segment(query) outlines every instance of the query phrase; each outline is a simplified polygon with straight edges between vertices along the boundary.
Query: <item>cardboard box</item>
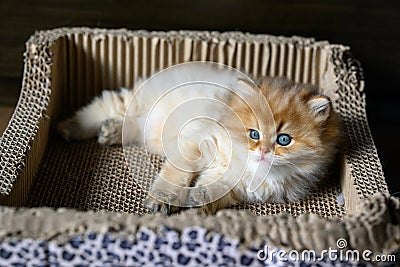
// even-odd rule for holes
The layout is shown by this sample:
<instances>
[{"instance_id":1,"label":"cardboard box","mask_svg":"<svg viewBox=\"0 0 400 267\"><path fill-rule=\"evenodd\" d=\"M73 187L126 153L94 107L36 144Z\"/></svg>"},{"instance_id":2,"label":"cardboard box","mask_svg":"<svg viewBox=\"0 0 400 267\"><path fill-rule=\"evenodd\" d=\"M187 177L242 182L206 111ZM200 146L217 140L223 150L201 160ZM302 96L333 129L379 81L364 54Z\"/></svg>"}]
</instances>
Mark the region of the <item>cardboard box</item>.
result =
<instances>
[{"instance_id":1,"label":"cardboard box","mask_svg":"<svg viewBox=\"0 0 400 267\"><path fill-rule=\"evenodd\" d=\"M16 234L17 225L21 227L19 238L49 238L40 225L52 225L48 231L62 231L64 237L86 232L76 228L78 221L92 231L109 231L112 224L124 225L126 231L134 231L126 223L138 226L155 227L155 222L182 230L192 224L232 237L243 239L243 244L264 240L281 247L300 249L309 248L323 249L343 235L356 248L372 246L378 251L393 247L393 238L400 233L391 228L390 216L399 216L398 209L393 213L395 199L390 197L366 117L364 85L360 64L350 55L348 47L308 38L245 34L238 32L199 32L193 31L157 32L76 28L63 28L35 33L26 43L24 74L20 98L13 116L0 141L0 204L4 206L1 210L0 240L7 233ZM65 143L55 132L56 123L87 103L104 89L117 89L121 87L133 87L137 77L147 76L172 65L189 61L213 61L229 65L253 76L285 76L295 81L315 84L332 99L334 108L341 118L347 140L345 152L339 156L335 170L308 198L295 203L273 204L242 204L234 207L241 210L226 210L216 216L202 217L190 211L169 218L158 215L143 215L149 212L142 205L147 192L131 176L137 176L145 183L149 183L157 171L142 160L146 155L141 147L133 148L130 155L137 161L137 169L132 172L124 166L124 156L121 147L102 147L94 140L81 142ZM391 215L387 218L377 217L373 223L382 225L381 237L375 240L375 234L361 241L345 227L352 225L367 236L368 226L355 223L373 214L378 210ZM273 235L285 220L280 231L297 232L293 237L283 238L282 234ZM118 212L116 219L111 216L92 212L101 210ZM230 223L249 230L232 232ZM152 156L151 161L159 167L162 163L161 159ZM61 212L37 207L69 208ZM344 197L344 206L336 200L341 192ZM104 228L96 226L93 221L102 221ZM30 231L22 226L29 222ZM30 207L21 210L16 207ZM307 234L315 236L306 239Z\"/></svg>"}]
</instances>

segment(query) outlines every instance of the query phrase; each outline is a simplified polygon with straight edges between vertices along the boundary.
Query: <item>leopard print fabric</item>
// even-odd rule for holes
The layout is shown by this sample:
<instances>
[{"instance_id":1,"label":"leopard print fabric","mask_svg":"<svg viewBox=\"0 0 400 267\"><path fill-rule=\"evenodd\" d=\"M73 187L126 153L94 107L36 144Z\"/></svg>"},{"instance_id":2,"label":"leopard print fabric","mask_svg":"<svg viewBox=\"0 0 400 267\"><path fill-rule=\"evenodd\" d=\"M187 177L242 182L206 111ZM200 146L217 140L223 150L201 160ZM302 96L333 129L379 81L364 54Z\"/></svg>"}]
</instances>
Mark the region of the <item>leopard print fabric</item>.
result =
<instances>
[{"instance_id":1,"label":"leopard print fabric","mask_svg":"<svg viewBox=\"0 0 400 267\"><path fill-rule=\"evenodd\" d=\"M208 233L203 227L188 227L182 233L166 228L157 233L146 228L141 228L135 235L119 237L116 235L92 233L76 236L65 243L58 243L54 241L39 241L31 239L0 241L0 266L41 266L116 266L166 266L170 267L185 266L277 266L369 266L364 264L359 265L348 262L333 262L329 260L316 262L300 262L278 261L270 257L264 260L258 259L261 247L249 249L240 249L238 241L228 239L217 233Z\"/></svg>"}]
</instances>

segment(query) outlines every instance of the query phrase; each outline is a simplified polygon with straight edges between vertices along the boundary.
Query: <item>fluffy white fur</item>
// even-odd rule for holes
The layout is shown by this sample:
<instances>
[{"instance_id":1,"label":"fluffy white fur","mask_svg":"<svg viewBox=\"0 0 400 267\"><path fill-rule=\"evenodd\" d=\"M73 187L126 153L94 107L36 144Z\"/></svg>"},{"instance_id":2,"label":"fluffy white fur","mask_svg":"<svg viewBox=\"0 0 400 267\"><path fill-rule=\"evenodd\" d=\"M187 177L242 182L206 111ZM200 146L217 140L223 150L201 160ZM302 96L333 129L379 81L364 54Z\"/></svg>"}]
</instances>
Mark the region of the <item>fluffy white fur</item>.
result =
<instances>
[{"instance_id":1,"label":"fluffy white fur","mask_svg":"<svg viewBox=\"0 0 400 267\"><path fill-rule=\"evenodd\" d=\"M86 106L77 111L73 117L58 124L58 130L66 140L81 140L97 136L100 144L129 144L135 142L146 146L150 152L167 158L159 174L156 178L145 205L153 211L168 213L176 209L170 207L187 206L202 206L205 213L213 213L217 210L244 201L251 202L262 201L295 201L304 196L319 178L321 166L325 167L333 156L312 159L315 163L304 168L286 162L284 158L274 155L274 149L264 155L265 145L254 150L249 149L247 117L236 113L231 104L232 96L242 99L244 105L249 105L257 118L272 117L266 100L260 99L259 103L253 99L264 97L248 82L240 82L249 78L244 75L231 69L223 68L219 69L207 64L183 64L146 81L138 82L135 90L105 91ZM309 106L321 112L329 102L314 102ZM264 126L272 132L268 138L276 139L275 124L271 121ZM288 183L296 183L288 187Z\"/></svg>"}]
</instances>

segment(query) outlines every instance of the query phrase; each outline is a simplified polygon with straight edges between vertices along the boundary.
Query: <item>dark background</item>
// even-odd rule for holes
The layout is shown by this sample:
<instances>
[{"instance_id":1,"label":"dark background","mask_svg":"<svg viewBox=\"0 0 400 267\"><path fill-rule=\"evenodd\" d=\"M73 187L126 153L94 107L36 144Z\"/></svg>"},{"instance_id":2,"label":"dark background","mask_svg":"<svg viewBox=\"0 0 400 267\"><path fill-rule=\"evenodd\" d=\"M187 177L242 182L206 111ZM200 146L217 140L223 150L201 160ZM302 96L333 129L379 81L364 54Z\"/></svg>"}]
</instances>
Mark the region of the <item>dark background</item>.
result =
<instances>
[{"instance_id":1,"label":"dark background","mask_svg":"<svg viewBox=\"0 0 400 267\"><path fill-rule=\"evenodd\" d=\"M365 73L367 101L367 109L370 126L390 189L391 193L400 192L400 187L396 167L400 167L400 140L398 140L400 124L399 84L400 64L400 1L396 0L375 1L319 0L300 1L296 0L280 1L258 0L251 1L239 0L171 0L122 1L102 0L91 1L63 0L56 1L46 0L26 1L0 0L0 106L14 106L18 98L23 64L22 59L24 43L35 30L77 26L158 30L176 30L183 29L228 31L237 30L245 32L290 36L298 35L350 46L355 57L361 61Z\"/></svg>"}]
</instances>

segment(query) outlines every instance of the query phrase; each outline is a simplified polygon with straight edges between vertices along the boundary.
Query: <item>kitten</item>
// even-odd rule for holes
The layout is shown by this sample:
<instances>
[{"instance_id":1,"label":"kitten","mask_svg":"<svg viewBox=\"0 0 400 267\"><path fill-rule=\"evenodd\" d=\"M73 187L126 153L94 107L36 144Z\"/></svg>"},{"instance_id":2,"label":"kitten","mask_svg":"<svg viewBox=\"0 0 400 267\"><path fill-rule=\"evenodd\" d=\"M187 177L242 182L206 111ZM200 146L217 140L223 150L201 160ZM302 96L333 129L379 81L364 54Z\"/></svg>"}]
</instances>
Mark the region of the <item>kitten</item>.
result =
<instances>
[{"instance_id":1,"label":"kitten","mask_svg":"<svg viewBox=\"0 0 400 267\"><path fill-rule=\"evenodd\" d=\"M218 69L208 66L193 66L189 65L178 68L158 79L156 84L153 79L143 83L142 90L105 91L88 105L76 112L75 116L59 124L57 128L66 140L91 138L98 135L98 142L107 145L137 142L145 144L149 151L166 158L159 175L155 179L144 204L153 212L159 211L166 213L177 211L179 206L200 206L203 213L212 214L219 210L241 202L273 202L296 201L306 196L323 176L335 157L340 141L341 132L338 118L332 108L329 98L318 93L317 88L309 85L293 83L283 78L264 78L258 86L250 81L248 77L230 69ZM190 81L211 81L211 83L199 83L184 85ZM182 83L171 92L166 90Z\"/></svg>"}]
</instances>

